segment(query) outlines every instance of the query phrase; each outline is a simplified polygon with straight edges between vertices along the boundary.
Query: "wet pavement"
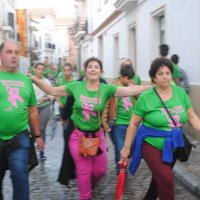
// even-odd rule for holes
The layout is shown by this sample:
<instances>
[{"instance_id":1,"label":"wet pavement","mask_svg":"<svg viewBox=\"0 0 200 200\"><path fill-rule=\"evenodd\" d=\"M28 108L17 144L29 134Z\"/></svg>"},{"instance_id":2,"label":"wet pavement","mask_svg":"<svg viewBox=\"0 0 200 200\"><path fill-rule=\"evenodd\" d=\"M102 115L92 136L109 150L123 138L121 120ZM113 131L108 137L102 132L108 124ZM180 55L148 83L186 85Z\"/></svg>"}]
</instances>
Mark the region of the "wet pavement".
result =
<instances>
[{"instance_id":1,"label":"wet pavement","mask_svg":"<svg viewBox=\"0 0 200 200\"><path fill-rule=\"evenodd\" d=\"M30 176L30 192L31 200L78 200L78 194L76 186L75 180L71 181L68 187L62 185L57 182L58 173L60 168L63 151L63 138L61 124L59 124L55 135L51 135L51 126L48 126L47 135L46 151L47 161L40 161L40 164L31 171ZM192 187L193 190L190 190L181 183L187 184L191 186L190 182L185 180L184 177L186 177L189 172L193 173L196 180L198 176L194 174L198 172L199 176L200 161L199 157L200 145L198 141L194 141L199 148L193 150L192 155L188 163L177 163L174 171L177 178L176 183L176 200L196 200L200 199L200 197L196 196L198 189ZM115 166L114 159L113 146L108 136L107 142L108 150L108 173L95 188L93 200L115 200L115 190L117 179L115 172ZM128 175L126 180L125 189L123 200L142 200L143 197L148 187L150 181L151 175L146 165L143 160L135 176ZM9 177L9 172L7 172L4 183L4 192L5 200L12 200L12 189ZM192 179L195 187L198 182L196 182ZM192 174L188 175L189 179L191 179L191 175ZM179 182L179 180L183 182Z\"/></svg>"}]
</instances>

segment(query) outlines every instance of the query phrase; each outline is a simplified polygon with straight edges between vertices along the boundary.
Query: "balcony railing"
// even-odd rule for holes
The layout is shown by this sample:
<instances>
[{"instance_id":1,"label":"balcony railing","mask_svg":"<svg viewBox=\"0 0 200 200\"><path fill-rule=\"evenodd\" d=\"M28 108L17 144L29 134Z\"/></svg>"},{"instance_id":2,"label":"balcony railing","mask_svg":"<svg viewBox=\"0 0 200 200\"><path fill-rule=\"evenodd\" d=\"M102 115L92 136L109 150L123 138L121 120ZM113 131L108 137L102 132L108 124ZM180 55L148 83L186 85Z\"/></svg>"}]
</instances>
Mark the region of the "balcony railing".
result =
<instances>
[{"instance_id":1,"label":"balcony railing","mask_svg":"<svg viewBox=\"0 0 200 200\"><path fill-rule=\"evenodd\" d=\"M45 46L47 49L51 49L55 50L56 46L55 44L51 43L46 43Z\"/></svg>"},{"instance_id":2,"label":"balcony railing","mask_svg":"<svg viewBox=\"0 0 200 200\"><path fill-rule=\"evenodd\" d=\"M35 39L34 38L31 42L31 47L32 51L36 52L40 51L39 45L39 41L38 41Z\"/></svg>"},{"instance_id":3,"label":"balcony railing","mask_svg":"<svg viewBox=\"0 0 200 200\"><path fill-rule=\"evenodd\" d=\"M12 26L7 25L3 25L1 28L1 30L7 32L11 32L12 33L14 31Z\"/></svg>"},{"instance_id":4,"label":"balcony railing","mask_svg":"<svg viewBox=\"0 0 200 200\"><path fill-rule=\"evenodd\" d=\"M86 33L87 35L87 20L77 20L74 25L73 30L74 39L77 41L79 41Z\"/></svg>"}]
</instances>

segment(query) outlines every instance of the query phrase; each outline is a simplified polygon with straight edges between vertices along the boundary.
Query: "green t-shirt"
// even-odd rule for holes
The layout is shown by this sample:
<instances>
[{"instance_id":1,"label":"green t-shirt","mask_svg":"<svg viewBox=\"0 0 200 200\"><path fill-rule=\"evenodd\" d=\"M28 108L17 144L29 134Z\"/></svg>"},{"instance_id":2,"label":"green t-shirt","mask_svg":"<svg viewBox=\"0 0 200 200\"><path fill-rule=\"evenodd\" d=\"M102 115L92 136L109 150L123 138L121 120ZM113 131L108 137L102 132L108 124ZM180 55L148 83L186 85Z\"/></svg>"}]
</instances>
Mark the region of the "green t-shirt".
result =
<instances>
[{"instance_id":1,"label":"green t-shirt","mask_svg":"<svg viewBox=\"0 0 200 200\"><path fill-rule=\"evenodd\" d=\"M19 133L24 130L28 128L29 111L29 107L35 106L37 102L36 99L31 80L26 76L25 75L20 73L16 73L0 72L0 128L0 139L5 140L11 139L12 138Z\"/></svg>"},{"instance_id":2,"label":"green t-shirt","mask_svg":"<svg viewBox=\"0 0 200 200\"><path fill-rule=\"evenodd\" d=\"M136 85L141 85L141 80L139 76L138 75L134 75L134 77L132 79Z\"/></svg>"},{"instance_id":3,"label":"green t-shirt","mask_svg":"<svg viewBox=\"0 0 200 200\"><path fill-rule=\"evenodd\" d=\"M172 62L174 71L172 75L173 80L176 81L177 78L181 78L181 72L179 68L176 64Z\"/></svg>"},{"instance_id":4,"label":"green t-shirt","mask_svg":"<svg viewBox=\"0 0 200 200\"><path fill-rule=\"evenodd\" d=\"M173 123L163 107L161 102L157 95L155 93L152 88L142 93L137 100L136 103L134 107L134 113L139 116L143 117L143 121L142 123L147 126L155 128L155 129L166 130L170 131L172 127L174 127ZM188 96L185 91L185 90L178 86L174 85L175 86L171 86L173 91L173 96L169 100L165 101L164 102L166 106L175 120L176 122L178 127L181 127L188 121L187 110L192 107L191 102ZM146 138L145 141L151 144L160 150L163 150L164 138L157 137L155 138Z\"/></svg>"},{"instance_id":5,"label":"green t-shirt","mask_svg":"<svg viewBox=\"0 0 200 200\"><path fill-rule=\"evenodd\" d=\"M117 112L116 119L116 124L125 125L129 125L132 114L134 102L133 99L133 97L119 97L118 100Z\"/></svg>"},{"instance_id":6,"label":"green t-shirt","mask_svg":"<svg viewBox=\"0 0 200 200\"><path fill-rule=\"evenodd\" d=\"M57 78L58 72L55 68L55 70L47 69L46 70L44 74L45 77L48 78L50 77Z\"/></svg>"},{"instance_id":7,"label":"green t-shirt","mask_svg":"<svg viewBox=\"0 0 200 200\"><path fill-rule=\"evenodd\" d=\"M52 70L48 68L45 70L44 77L50 80L53 86L54 85L55 85L56 80L58 75L58 71L56 69Z\"/></svg>"},{"instance_id":8,"label":"green t-shirt","mask_svg":"<svg viewBox=\"0 0 200 200\"><path fill-rule=\"evenodd\" d=\"M67 78L63 77L59 79L57 85L57 86L61 86L69 83L73 81L74 80L67 80L65 79ZM66 102L67 98L67 96L61 96L59 99L61 104L64 106Z\"/></svg>"},{"instance_id":9,"label":"green t-shirt","mask_svg":"<svg viewBox=\"0 0 200 200\"><path fill-rule=\"evenodd\" d=\"M73 108L73 113L71 117L77 127L83 130L89 130L93 131L94 130L99 129L98 109L100 114L100 118L105 106L108 99L114 95L117 89L117 86L115 85L100 83L100 89L98 90L92 91L87 89L86 86L86 80L82 81L72 82L65 85L66 91L70 94L68 95L73 95L75 100Z\"/></svg>"}]
</instances>

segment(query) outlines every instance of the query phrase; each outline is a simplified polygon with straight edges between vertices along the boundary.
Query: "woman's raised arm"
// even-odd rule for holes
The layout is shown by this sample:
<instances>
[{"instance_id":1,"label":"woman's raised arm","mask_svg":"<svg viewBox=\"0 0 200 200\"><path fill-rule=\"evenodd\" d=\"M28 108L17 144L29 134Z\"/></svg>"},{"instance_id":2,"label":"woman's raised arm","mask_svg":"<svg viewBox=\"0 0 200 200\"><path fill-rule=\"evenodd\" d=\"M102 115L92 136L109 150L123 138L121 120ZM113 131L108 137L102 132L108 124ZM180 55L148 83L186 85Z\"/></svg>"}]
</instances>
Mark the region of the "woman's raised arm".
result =
<instances>
[{"instance_id":1,"label":"woman's raised arm","mask_svg":"<svg viewBox=\"0 0 200 200\"><path fill-rule=\"evenodd\" d=\"M28 74L29 78L42 90L47 94L49 95L56 96L64 96L68 95L64 86L54 87L51 85L46 83L42 80L37 79L34 75L30 74Z\"/></svg>"},{"instance_id":2,"label":"woman's raised arm","mask_svg":"<svg viewBox=\"0 0 200 200\"><path fill-rule=\"evenodd\" d=\"M120 97L129 96L133 96L138 95L144 91L152 87L154 85L131 85L133 86L125 87L118 87L114 96Z\"/></svg>"}]
</instances>

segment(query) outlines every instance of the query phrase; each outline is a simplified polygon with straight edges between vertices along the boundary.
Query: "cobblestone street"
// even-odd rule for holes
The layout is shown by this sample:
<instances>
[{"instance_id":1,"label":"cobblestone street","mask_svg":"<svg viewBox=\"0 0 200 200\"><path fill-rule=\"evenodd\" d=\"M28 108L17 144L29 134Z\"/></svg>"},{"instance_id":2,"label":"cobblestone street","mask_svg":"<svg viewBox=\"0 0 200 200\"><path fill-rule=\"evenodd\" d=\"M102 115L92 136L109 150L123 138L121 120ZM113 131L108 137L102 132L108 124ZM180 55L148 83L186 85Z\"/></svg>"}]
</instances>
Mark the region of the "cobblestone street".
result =
<instances>
[{"instance_id":1,"label":"cobblestone street","mask_svg":"<svg viewBox=\"0 0 200 200\"><path fill-rule=\"evenodd\" d=\"M30 172L30 178L31 200L78 200L78 195L76 187L75 181L71 181L68 187L63 186L57 182L58 173L60 168L63 151L63 138L60 123L55 136L52 141L51 139L52 135L48 126L47 137L46 152L47 160L41 163ZM108 147L108 173L97 186L94 191L94 200L114 200L117 177L114 170L114 160L113 147L109 139L107 139ZM124 196L123 200L141 200L149 184L150 178L150 173L143 161L134 177L129 175L127 177ZM199 198L197 197L177 181L176 182L176 200L198 200ZM12 189L9 177L9 173L8 171L5 180L4 190L5 200L12 200Z\"/></svg>"}]
</instances>

